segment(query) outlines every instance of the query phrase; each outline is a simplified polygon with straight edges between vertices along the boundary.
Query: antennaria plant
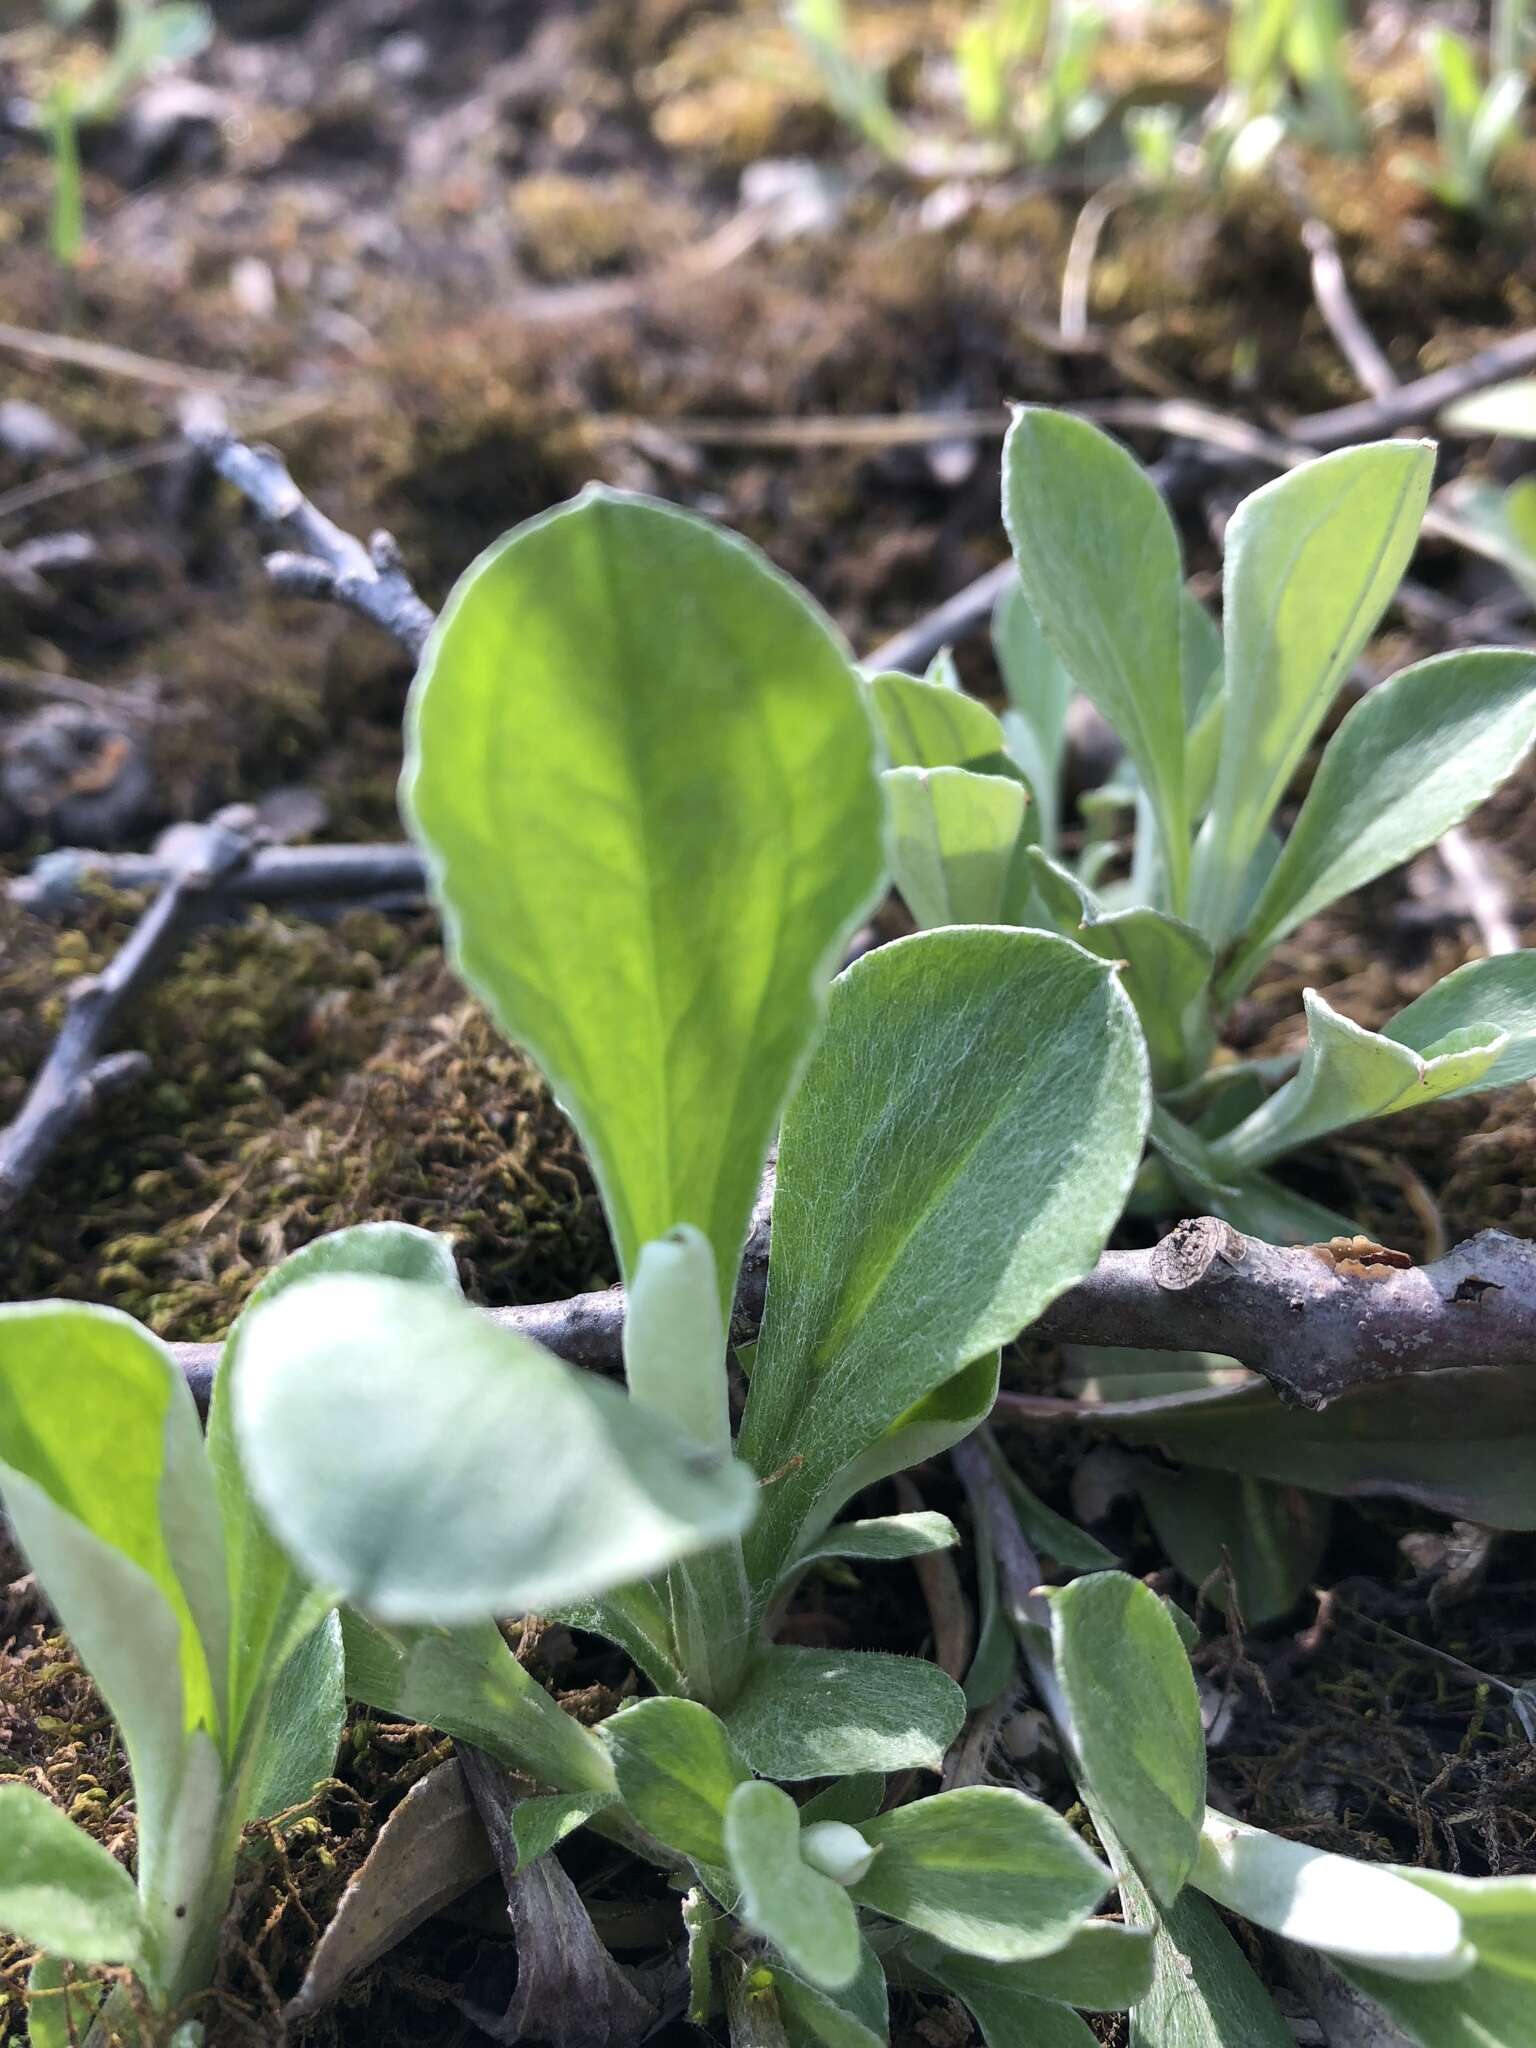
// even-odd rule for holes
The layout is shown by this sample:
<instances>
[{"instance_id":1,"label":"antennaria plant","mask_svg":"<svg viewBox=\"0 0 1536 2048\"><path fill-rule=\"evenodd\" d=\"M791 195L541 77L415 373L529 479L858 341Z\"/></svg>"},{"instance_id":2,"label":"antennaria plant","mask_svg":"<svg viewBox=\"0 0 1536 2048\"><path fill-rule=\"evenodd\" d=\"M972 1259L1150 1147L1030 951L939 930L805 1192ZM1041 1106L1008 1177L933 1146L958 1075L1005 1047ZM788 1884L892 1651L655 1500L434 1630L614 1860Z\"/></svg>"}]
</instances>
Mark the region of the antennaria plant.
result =
<instances>
[{"instance_id":1,"label":"antennaria plant","mask_svg":"<svg viewBox=\"0 0 1536 2048\"><path fill-rule=\"evenodd\" d=\"M1208 1812L1198 1704L1173 1616L1081 1533L1048 1518L1058 1562L1088 1574L1040 1599L995 1594L998 1529L985 1530L981 1585L1016 1631L1095 1824L1096 1848L1053 1808L1008 1786L966 1785L887 1806L889 1776L938 1767L962 1726L969 1694L924 1660L773 1640L796 1584L826 1559L907 1559L955 1542L942 1515L845 1516L865 1488L972 1435L995 1400L1000 1350L1093 1265L1128 1200L1165 1202L1170 1185L1239 1215L1314 1220L1263 1168L1336 1122L1536 1071L1528 955L1460 970L1378 1037L1311 1000L1309 1052L1291 1076L1210 1066L1223 1009L1302 918L1430 841L1482 796L1536 737L1536 664L1517 654L1457 655L1382 684L1340 727L1283 847L1271 821L1331 699L1397 585L1428 490L1428 450L1397 442L1324 459L1252 498L1232 522L1224 638L1184 592L1173 525L1131 457L1076 420L1021 412L1008 443L1005 499L1021 574L996 623L1015 708L1001 721L939 676L861 675L826 619L755 551L691 514L599 488L510 533L465 574L432 634L411 699L403 795L460 972L549 1076L593 1163L626 1289L625 1389L569 1367L467 1304L442 1241L389 1224L323 1237L277 1270L229 1337L205 1451L173 1361L126 1318L58 1304L0 1313L0 1485L29 1555L124 1730L140 1804L139 1887L36 1793L0 1791L0 1919L40 1945L39 1993L57 1987L60 1959L129 1965L164 2033L207 1983L245 1819L306 1798L331 1761L346 1693L464 1739L535 1783L511 1821L524 1865L585 1824L656 1865L685 1897L694 2017L723 2005L737 2037L860 2048L886 2041L889 1982L962 1998L991 2044L1088 2039L1074 2011L1138 2007L1139 2039L1169 2042L1172 2010L1240 2011L1261 2044L1279 2021L1198 1893L1328 1954L1429 2048L1436 2011L1500 2015L1531 1960L1530 1890L1469 1889L1311 1855ZM496 1622L535 1610L610 1639L651 1689L592 1730L569 1718L516 1660ZM1077 864L1065 864L1059 784L1066 706L1079 688L1119 725L1130 763ZM766 1308L736 1396L729 1333L748 1221L777 1141ZM885 848L923 931L833 971L887 877ZM1129 877L1107 883L1114 816L1140 820ZM1093 1918L1117 1882L1133 1925Z\"/></svg>"},{"instance_id":2,"label":"antennaria plant","mask_svg":"<svg viewBox=\"0 0 1536 2048\"><path fill-rule=\"evenodd\" d=\"M932 678L876 677L872 690L894 766L886 772L894 876L918 922L931 928L978 915L1066 934L1121 969L1145 1035L1156 1089L1149 1160L1132 1202L1163 1213L1183 1200L1275 1241L1327 1238L1342 1220L1291 1194L1267 1169L1336 1128L1536 1075L1536 957L1526 952L1463 966L1374 1033L1307 992L1305 1053L1279 1066L1218 1055L1224 1021L1278 944L1308 918L1434 843L1515 769L1536 738L1536 661L1525 651L1480 650L1430 658L1370 690L1340 722L1288 832L1279 829L1286 791L1402 577L1416 542L1434 459L1430 445L1397 440L1325 455L1258 491L1238 508L1227 531L1223 629L1184 591L1178 536L1161 498L1129 453L1087 422L1027 407L1017 413L1004 454L1004 505L1020 577L996 614L995 643L1012 705L1001 719ZM1086 843L1074 861L1063 858L1058 795L1067 703L1082 692L1123 738L1127 758L1113 786L1085 800ZM1130 872L1115 876L1116 830L1135 820Z\"/></svg>"},{"instance_id":3,"label":"antennaria plant","mask_svg":"<svg viewBox=\"0 0 1536 2048\"><path fill-rule=\"evenodd\" d=\"M33 1983L50 1979L58 1962L120 1964L132 1971L152 2018L185 2014L212 1977L245 1824L301 1805L332 1769L344 1713L342 1638L332 1603L287 1561L253 1507L233 1446L230 1417L249 1317L238 1323L226 1346L205 1446L193 1400L174 1360L149 1333L117 1311L59 1302L0 1308L0 1494L19 1541L117 1722L132 1773L137 1821L137 1886L110 1854L31 1785L0 1785L0 1924L43 1950ZM391 1225L348 1230L296 1254L267 1279L255 1300L270 1303L297 1281L320 1271L422 1271L442 1265L447 1255L427 1234ZM113 1999L111 2016L135 2039L137 1999Z\"/></svg>"}]
</instances>

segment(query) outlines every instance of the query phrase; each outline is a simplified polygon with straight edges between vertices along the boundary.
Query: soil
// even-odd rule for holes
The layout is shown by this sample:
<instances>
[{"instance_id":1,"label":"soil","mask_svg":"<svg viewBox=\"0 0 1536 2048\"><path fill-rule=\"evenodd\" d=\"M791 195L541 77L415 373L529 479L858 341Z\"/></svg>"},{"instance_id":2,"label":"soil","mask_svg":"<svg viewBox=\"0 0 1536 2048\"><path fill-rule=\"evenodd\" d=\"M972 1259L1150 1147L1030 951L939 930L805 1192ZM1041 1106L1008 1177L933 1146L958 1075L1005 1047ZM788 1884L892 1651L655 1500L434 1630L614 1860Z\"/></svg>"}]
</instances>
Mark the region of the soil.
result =
<instances>
[{"instance_id":1,"label":"soil","mask_svg":"<svg viewBox=\"0 0 1536 2048\"><path fill-rule=\"evenodd\" d=\"M1498 206L1474 231L1439 208L1400 166L1432 145L1409 8L1373 7L1358 83L1382 122L1361 161L1297 152L1290 180L1127 203L1110 218L1094 278L1090 342L1069 350L1056 333L1062 262L1103 150L1056 170L916 179L878 163L840 128L770 2L223 0L194 101L143 100L88 148L86 259L66 277L47 254L47 159L0 126L0 252L11 324L140 352L149 368L104 371L4 347L4 398L42 408L55 438L29 450L0 437L0 872L15 876L56 843L147 845L159 826L235 799L309 804L321 837L392 836L406 663L349 615L271 594L250 517L175 446L176 418L210 371L241 428L273 438L317 502L353 531L388 526L431 603L486 542L595 477L692 503L756 539L868 648L1002 558L994 441L963 431L935 446L731 445L718 423L986 411L1007 401L1178 394L1272 422L1360 395L1313 305L1295 195L1337 230L1360 310L1404 375L1431 369L1536 318L1536 264L1527 233L1536 151L1505 164ZM0 1242L0 1298L64 1295L113 1303L173 1339L214 1335L284 1252L339 1224L392 1216L451 1232L473 1297L492 1303L555 1297L613 1277L591 1177L540 1080L447 974L430 916L351 911L321 922L263 913L203 931L130 1020L153 1075L70 1141ZM1341 1505L1312 1596L1260 1631L1209 1610L1201 1668L1229 1711L1213 1761L1238 1812L1329 1846L1477 1871L1536 1869L1536 1757L1498 1694L1433 1655L1518 1684L1536 1658L1536 1543L1501 1538L1482 1581L1447 1598L1443 1528L1427 1513ZM272 2039L314 1933L388 1811L444 1746L362 1715L315 1811L253 1852L221 1987L215 2039ZM1490 1224L1536 1237L1533 1097L1523 1090L1403 1116L1310 1161L1308 1185L1414 1255ZM1294 1048L1304 985L1371 1025L1479 950L1478 931L1432 857L1310 925L1282 950L1234 1020L1239 1051ZM0 1772L28 1776L125 1854L133 1827L109 1726L16 1562L0 1642ZM74 977L111 957L141 903L99 891L75 919L46 923L0 900L0 1121L16 1110ZM302 2040L435 2043L478 2038L452 2001L491 1938L474 1912L416 1934ZM1220 69L1210 12L1168 4L1148 37L1111 44L1105 76L1145 102L1204 100ZM904 1571L869 1571L850 1586L816 1585L794 1625L812 1638L921 1649L931 1622ZM958 7L912 0L855 10L914 122L943 121L928 54ZM1507 882L1515 924L1536 941L1536 815L1527 772L1470 822ZM102 721L63 763L34 768L36 698L7 681L17 668L91 683ZM1180 500L1191 568L1210 584L1214 523L1262 473L1227 469ZM60 44L47 29L0 31L0 103L40 91ZM1458 607L1487 595L1488 575L1450 548L1427 546L1415 574ZM556 1690L624 1682L618 1659L571 1638ZM1039 1489L1065 1508L1074 1446L1021 1446ZM0 1945L0 2039L18 2028L24 1955ZM1397 613L1372 660L1392 668L1437 644ZM759 201L764 164L790 160L803 215ZM1130 1569L1166 1570L1148 1527L1133 1516L1117 1532ZM967 684L996 692L982 635L958 649ZM907 2041L949 2039L933 2010L901 2014ZM939 1470L917 1475L931 1506L951 1505Z\"/></svg>"}]
</instances>

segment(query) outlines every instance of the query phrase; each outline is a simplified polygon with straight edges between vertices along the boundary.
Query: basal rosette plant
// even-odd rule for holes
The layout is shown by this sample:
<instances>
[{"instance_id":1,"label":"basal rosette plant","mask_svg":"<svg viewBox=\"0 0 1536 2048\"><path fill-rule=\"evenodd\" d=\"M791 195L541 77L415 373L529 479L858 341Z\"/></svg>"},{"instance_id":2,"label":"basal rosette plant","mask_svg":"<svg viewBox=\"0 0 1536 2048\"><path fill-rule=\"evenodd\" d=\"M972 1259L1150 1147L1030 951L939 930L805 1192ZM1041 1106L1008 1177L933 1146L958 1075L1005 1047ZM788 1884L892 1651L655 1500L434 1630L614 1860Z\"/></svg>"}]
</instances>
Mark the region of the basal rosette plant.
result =
<instances>
[{"instance_id":1,"label":"basal rosette plant","mask_svg":"<svg viewBox=\"0 0 1536 2048\"><path fill-rule=\"evenodd\" d=\"M859 2048L888 2040L888 1985L944 1990L967 2003L991 2045L1088 2041L1074 2010L1137 2009L1138 2041L1218 2043L1230 2008L1266 2043L1280 2022L1199 1893L1335 1958L1427 2048L1530 2035L1437 2033L1423 2017L1531 1974L1530 1888L1475 1888L1300 1853L1206 1812L1203 1744L1189 1663L1168 1610L1054 1517L1047 1549L1079 1578L1011 1621L1095 1822L1098 1850L1050 1806L1006 1785L966 1785L886 1806L890 1775L936 1768L962 1726L968 1694L922 1659L776 1644L776 1623L802 1575L829 1559L908 1559L956 1540L934 1513L838 1520L856 1494L971 1434L993 1405L1000 1349L1093 1264L1129 1198L1158 1199L1167 1181L1297 1214L1249 1157L1326 1129L1330 1048L1263 1103L1207 1076L1218 1006L1283 931L1460 817L1532 739L1533 668L1522 656L1457 657L1456 714L1410 670L1351 714L1328 752L1342 796L1274 856L1268 822L1333 692L1398 580L1422 503L1426 457L1406 444L1313 465L1308 493L1245 507L1228 590L1227 654L1182 593L1176 540L1131 458L1078 424L1023 415L1009 448L1009 506L1023 577L998 626L1019 708L1004 725L945 680L861 676L826 619L753 550L693 515L599 489L512 532L466 573L432 635L412 697L403 795L462 975L549 1076L593 1163L627 1292L623 1388L568 1366L465 1302L445 1242L395 1224L321 1238L273 1274L228 1339L205 1450L173 1360L126 1318L60 1304L0 1311L0 1486L27 1552L124 1731L139 1800L139 1883L25 1787L0 1787L0 1920L39 1944L39 2029L66 1960L127 1966L149 2039L183 2020L211 1971L244 1821L305 1799L332 1762L344 1687L353 1700L440 1727L535 1782L511 1823L524 1866L585 1825L666 1871L682 1898L696 2018L723 2006L736 2037ZM1127 901L1058 861L1060 729L1075 685L1126 732L1141 832ZM652 1690L593 1730L568 1717L517 1661L496 1622L536 1610L609 1638ZM1525 1059L1524 980L1496 1004L1470 968L1424 998L1423 1068L1489 1086ZM733 1364L729 1323L751 1211L776 1140L774 1219L762 1326ZM885 885L884 844L924 931L833 971L851 933ZM1135 1925L1093 1917L1115 1883Z\"/></svg>"},{"instance_id":2,"label":"basal rosette plant","mask_svg":"<svg viewBox=\"0 0 1536 2048\"><path fill-rule=\"evenodd\" d=\"M138 1881L40 1791L19 1780L0 1784L0 1924L41 1949L34 1971L33 2041L83 2039L95 1997L82 1986L70 2021L60 1964L116 1964L131 1971L137 1987L109 2005L121 2039L157 2034L191 2009L212 1976L246 1825L302 1805L332 1769L344 1714L342 1637L332 1602L291 1566L254 1509L234 1452L229 1413L247 1321L238 1323L226 1345L206 1442L188 1386L170 1354L143 1328L116 1311L61 1302L0 1307L0 1494L17 1537L115 1719L133 1775ZM268 1278L256 1299L269 1301L315 1269L443 1260L445 1251L423 1232L364 1225L297 1253Z\"/></svg>"},{"instance_id":3,"label":"basal rosette plant","mask_svg":"<svg viewBox=\"0 0 1536 2048\"><path fill-rule=\"evenodd\" d=\"M1258 491L1238 507L1227 530L1223 629L1184 589L1178 535L1161 497L1130 454L1091 424L1057 412L1021 407L1005 446L1004 503L1020 579L999 605L993 635L1012 706L1000 719L950 686L949 675L875 677L871 687L893 765L886 773L894 879L922 926L981 918L1068 933L1100 957L1118 961L1145 1033L1157 1092L1148 1162L1132 1204L1161 1214L1185 1201L1274 1242L1327 1239L1346 1221L1291 1193L1267 1169L1338 1128L1536 1075L1536 954L1518 953L1463 966L1377 1031L1365 1030L1308 990L1305 1051L1295 1063L1239 1061L1220 1050L1223 1023L1281 940L1318 912L1435 843L1513 772L1536 739L1536 660L1526 651L1483 649L1429 658L1369 690L1342 720L1287 831L1278 822L1290 783L1396 589L1415 546L1434 461L1429 444L1395 440L1325 455ZM1058 799L1068 701L1080 691L1109 722L1126 747L1114 784L1085 798L1086 844L1073 862L1062 857ZM1121 826L1134 825L1129 873L1115 874Z\"/></svg>"},{"instance_id":4,"label":"basal rosette plant","mask_svg":"<svg viewBox=\"0 0 1536 2048\"><path fill-rule=\"evenodd\" d=\"M459 970L548 1073L594 1164L628 1293L624 1394L494 1327L446 1286L344 1275L298 1287L252 1314L234 1397L246 1470L280 1537L347 1609L348 1686L356 1697L460 1734L548 1787L514 1821L526 1857L583 1821L641 1846L690 1885L701 2010L712 1950L727 1977L760 1955L800 2032L884 2039L885 1974L867 1933L873 1923L1003 1965L1066 1949L1106 1892L1111 1874L1052 1809L1007 1788L968 1788L879 1812L885 1773L936 1766L964 1719L960 1688L920 1659L775 1646L772 1618L815 1560L904 1558L955 1540L942 1516L836 1521L854 1493L965 1435L992 1404L1000 1347L1096 1259L1141 1158L1148 1094L1141 1036L1113 968L1057 935L986 928L926 934L865 957L827 985L849 933L884 885L880 785L866 687L827 621L752 550L686 513L600 489L514 532L468 572L438 623L413 694L403 803L431 866ZM523 1672L490 1619L538 1608L611 1638L656 1690L593 1733L575 1727ZM750 1215L774 1135L779 1145L767 1303L733 1444L727 1326ZM802 1808L784 1787L823 1778L835 1784Z\"/></svg>"}]
</instances>

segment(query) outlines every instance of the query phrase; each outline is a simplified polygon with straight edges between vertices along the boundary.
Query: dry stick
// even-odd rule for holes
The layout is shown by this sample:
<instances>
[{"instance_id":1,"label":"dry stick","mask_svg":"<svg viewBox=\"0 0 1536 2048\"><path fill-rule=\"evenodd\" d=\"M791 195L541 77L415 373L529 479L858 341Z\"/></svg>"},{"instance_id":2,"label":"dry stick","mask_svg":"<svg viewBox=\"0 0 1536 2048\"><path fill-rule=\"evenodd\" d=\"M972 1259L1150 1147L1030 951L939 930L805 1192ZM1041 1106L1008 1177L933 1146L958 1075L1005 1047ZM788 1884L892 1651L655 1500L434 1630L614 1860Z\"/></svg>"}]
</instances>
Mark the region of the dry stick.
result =
<instances>
[{"instance_id":1,"label":"dry stick","mask_svg":"<svg viewBox=\"0 0 1536 2048\"><path fill-rule=\"evenodd\" d=\"M1503 380L1536 369L1536 330L1531 328L1482 350L1465 361L1395 388L1370 400L1293 420L1288 428L1289 438L1314 452L1337 448L1356 441L1383 436L1431 418L1439 410Z\"/></svg>"},{"instance_id":2,"label":"dry stick","mask_svg":"<svg viewBox=\"0 0 1536 2048\"><path fill-rule=\"evenodd\" d=\"M1104 1252L1092 1272L1058 1298L1032 1326L1030 1335L1064 1343L1225 1354L1260 1374L1290 1400L1313 1409L1355 1387L1444 1369L1526 1369L1536 1320L1536 1245L1498 1231L1484 1231L1427 1267L1396 1267L1324 1248L1277 1248L1207 1216L1182 1223L1150 1250ZM616 1287L562 1301L487 1311L494 1323L529 1337L568 1361L597 1369L619 1363L624 1309L623 1289ZM760 1209L745 1255L733 1322L735 1337L744 1342L756 1333L766 1284L768 1233L766 1213ZM200 1397L206 1393L219 1353L217 1344L179 1344L171 1347Z\"/></svg>"},{"instance_id":3,"label":"dry stick","mask_svg":"<svg viewBox=\"0 0 1536 2048\"><path fill-rule=\"evenodd\" d=\"M414 845L387 843L338 844L299 847L283 846L257 847L245 863L222 877L210 893L217 906L253 904L338 904L367 906L421 898L425 892L424 862ZM112 854L80 849L59 849L38 859L30 873L9 885L10 900L39 915L59 914L75 906L88 882L123 891L162 887L173 877L173 859L159 852Z\"/></svg>"},{"instance_id":4,"label":"dry stick","mask_svg":"<svg viewBox=\"0 0 1536 2048\"><path fill-rule=\"evenodd\" d=\"M1321 220L1308 219L1301 232L1312 257L1312 282L1317 305L1335 342L1360 381L1378 402L1391 399L1404 388L1356 307L1333 233ZM1453 826L1439 840L1437 851L1453 885L1463 897L1488 956L1520 951L1520 938L1510 915L1507 896L1483 850L1462 826Z\"/></svg>"},{"instance_id":5,"label":"dry stick","mask_svg":"<svg viewBox=\"0 0 1536 2048\"><path fill-rule=\"evenodd\" d=\"M149 1065L143 1053L127 1052L103 1057L101 1047L127 1007L167 965L199 923L218 908L222 883L230 883L251 858L250 837L214 819L182 840L170 875L107 971L79 982L71 993L63 1026L14 1119L0 1133L0 1216L12 1210L66 1136L111 1094L143 1078ZM268 556L267 571L277 588L340 602L390 633L412 656L418 656L435 619L404 573L394 539L379 530L366 547L320 512L297 487L276 451L240 443L212 413L187 428L187 438L269 521L293 537L300 550ZM420 863L410 849L318 849L293 895L314 899L356 888L360 870L390 893L401 873L408 891L420 888ZM268 891L279 876L294 884L292 864L272 857L289 849L273 849L262 859ZM32 884L34 902L50 888L46 866Z\"/></svg>"},{"instance_id":6,"label":"dry stick","mask_svg":"<svg viewBox=\"0 0 1536 2048\"><path fill-rule=\"evenodd\" d=\"M102 1053L102 1047L123 1012L163 968L204 915L209 892L247 856L248 844L241 834L210 824L189 845L177 870L135 926L130 937L104 972L78 980L69 992L63 1024L15 1119L0 1132L0 1217L9 1212L33 1184L46 1161L74 1129L107 1097L141 1078L149 1070L146 1056L138 1052Z\"/></svg>"},{"instance_id":7,"label":"dry stick","mask_svg":"<svg viewBox=\"0 0 1536 2048\"><path fill-rule=\"evenodd\" d=\"M434 615L417 594L403 568L397 542L384 530L375 530L366 546L331 521L300 490L276 451L240 442L222 422L194 424L188 428L188 439L224 478L237 488L262 518L291 535L297 547L265 558L269 580L282 592L338 602L382 628L414 657L419 656L434 622Z\"/></svg>"}]
</instances>

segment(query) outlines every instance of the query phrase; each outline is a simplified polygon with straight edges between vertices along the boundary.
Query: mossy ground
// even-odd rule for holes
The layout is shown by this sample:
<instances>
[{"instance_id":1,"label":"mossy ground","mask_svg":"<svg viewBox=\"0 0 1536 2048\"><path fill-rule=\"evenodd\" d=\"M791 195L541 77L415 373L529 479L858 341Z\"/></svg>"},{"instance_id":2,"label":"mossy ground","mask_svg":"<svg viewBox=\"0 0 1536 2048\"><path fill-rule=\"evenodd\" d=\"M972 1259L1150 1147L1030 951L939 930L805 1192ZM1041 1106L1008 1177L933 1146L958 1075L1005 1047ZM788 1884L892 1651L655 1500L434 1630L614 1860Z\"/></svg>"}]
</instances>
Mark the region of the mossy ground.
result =
<instances>
[{"instance_id":1,"label":"mossy ground","mask_svg":"<svg viewBox=\"0 0 1536 2048\"><path fill-rule=\"evenodd\" d=\"M466 7L450 35L432 8L229 0L208 76L231 100L224 161L127 190L90 176L90 260L66 286L43 252L44 167L21 151L0 162L0 246L9 321L105 338L168 363L239 370L235 417L260 426L301 396L309 410L275 437L318 502L354 530L389 525L434 604L480 546L595 477L696 502L759 541L867 648L1000 558L994 445L947 473L921 449L699 447L687 422L984 407L1164 390L1282 418L1359 395L1313 306L1295 199L1280 184L1128 203L1107 225L1090 310L1116 344L1067 353L1053 341L1060 273L1084 188L1047 176L925 188L853 154L768 0ZM431 919L354 913L320 923L262 913L203 933L133 1014L125 1039L151 1055L153 1079L78 1135L0 1240L0 1299L48 1293L113 1302L172 1338L217 1334L274 1259L326 1228L391 1215L451 1233L473 1294L494 1302L559 1295L612 1277L591 1180L543 1085L446 972ZM345 614L272 597L262 583L259 540L232 496L171 458L0 517L0 543L84 530L96 555L39 610L0 586L0 655L112 686L153 677L162 713L148 729L158 822L300 782L324 797L333 837L392 835L406 664ZM1485 1588L1460 1606L1430 1605L1431 1581L1397 1545L1431 1517L1347 1508L1319 1577L1366 1621L1209 1638L1205 1664L1242 1699L1241 1738L1220 1765L1245 1812L1334 1846L1474 1868L1534 1867L1536 1764L1494 1694L1372 1627L1380 1619L1494 1677L1518 1678L1532 1653L1530 1543L1504 1544ZM1436 207L1399 167L1429 129L1421 79L1404 49L1381 49L1359 83L1392 117L1365 160L1300 159L1306 200L1339 234L1361 310L1404 375L1536 318L1536 269L1525 234L1536 156L1511 163L1500 208L1474 231ZM1536 1112L1528 1091L1408 1115L1325 1154L1321 1171L1378 1235L1422 1254L1437 1224L1451 1241L1489 1223L1536 1236ZM359 1721L334 1789L256 1865L226 1965L223 2037L257 2039L382 1816L438 1751L429 1734ZM1416 898L1395 878L1297 935L1234 1020L1242 1050L1293 1046L1303 985L1375 1023L1476 949L1471 926L1428 869ZM98 1707L29 1593L20 1594L0 1669L0 1772L32 1775L117 1847L126 1844L123 1773ZM0 906L0 1119L12 1112L51 1034L66 983L120 945L137 905L103 896L63 929ZM809 156L851 182L838 224L694 273L689 262L735 214L739 173L766 157ZM98 452L134 453L173 423L174 390L18 357L5 380ZM315 2040L446 2038L454 1977L480 1933L420 1935ZM1108 51L1107 72L1146 101L1201 99L1220 62L1206 9L1166 7L1152 41ZM802 1625L828 1638L917 1649L926 1622L895 1573L819 1593ZM917 4L856 10L907 114L935 118L917 55L959 10ZM1536 936L1536 832L1526 775L1473 823L1505 856L1518 923ZM45 43L0 37L0 85L34 85ZM427 61L409 76L378 63L386 31L418 36ZM1428 550L1418 573L1460 595L1458 559ZM39 473L0 456L0 502ZM1041 1483L1063 1497L1064 1454L1042 1451ZM1161 1562L1144 1527L1129 1534L1137 1569ZM21 1954L0 1959L14 2028ZM1191 524L1191 565L1209 576L1215 551ZM965 648L967 680L989 691L985 654ZM619 1676L583 1663L561 1682ZM239 284L253 262L271 297ZM918 2035L945 2048L940 2013Z\"/></svg>"}]
</instances>

